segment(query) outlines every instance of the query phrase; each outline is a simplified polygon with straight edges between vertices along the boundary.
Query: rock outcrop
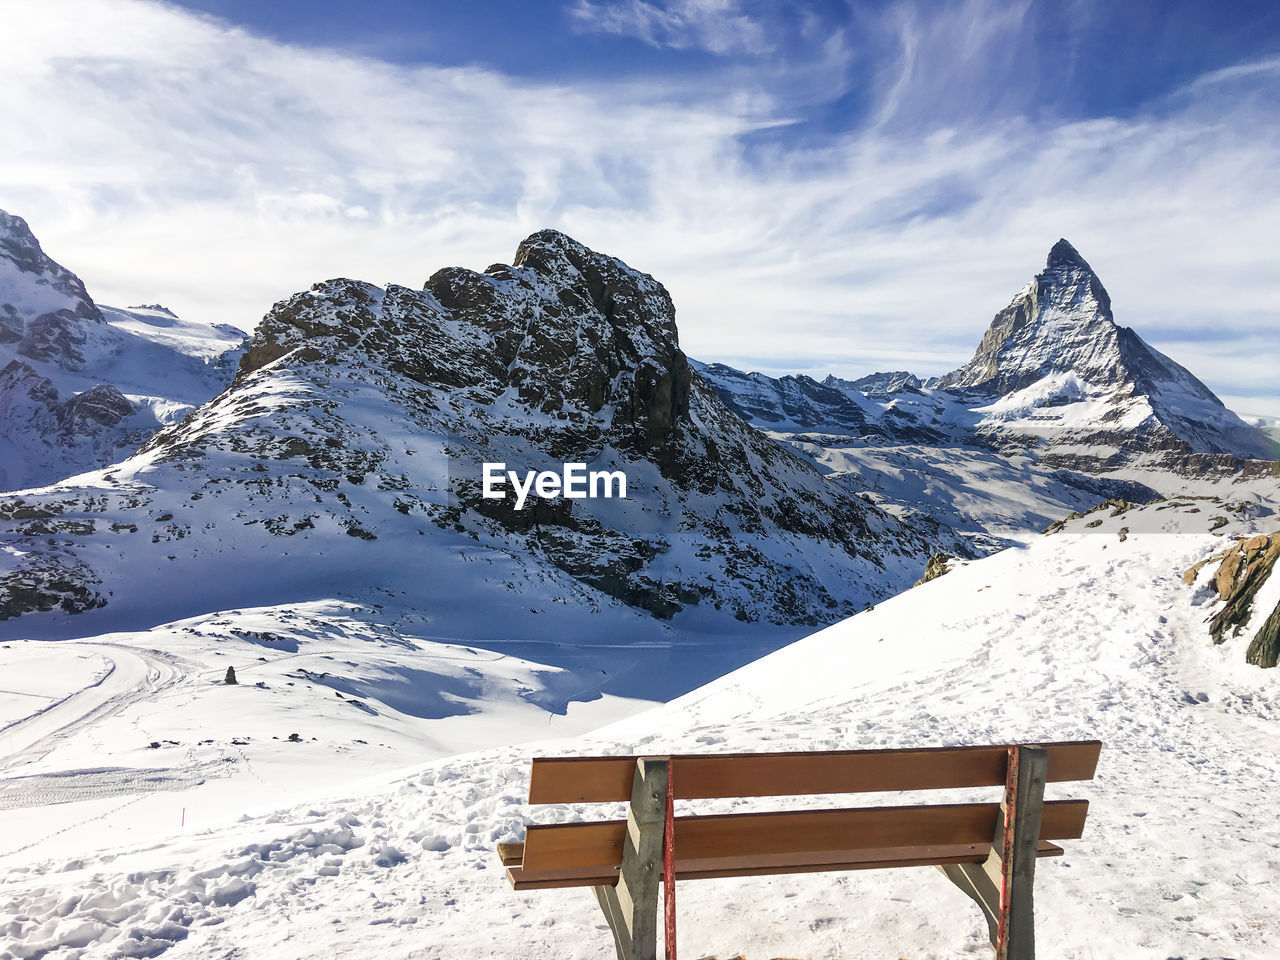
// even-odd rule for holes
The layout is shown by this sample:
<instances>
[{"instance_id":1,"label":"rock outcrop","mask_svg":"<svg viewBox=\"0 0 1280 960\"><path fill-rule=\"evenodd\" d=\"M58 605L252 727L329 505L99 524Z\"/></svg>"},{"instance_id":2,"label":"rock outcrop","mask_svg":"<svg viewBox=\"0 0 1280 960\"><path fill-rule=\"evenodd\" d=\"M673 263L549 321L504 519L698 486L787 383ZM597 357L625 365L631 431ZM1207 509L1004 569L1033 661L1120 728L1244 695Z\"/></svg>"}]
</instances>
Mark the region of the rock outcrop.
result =
<instances>
[{"instance_id":1,"label":"rock outcrop","mask_svg":"<svg viewBox=\"0 0 1280 960\"><path fill-rule=\"evenodd\" d=\"M1232 547L1189 569L1184 575L1184 582L1195 583L1205 567L1218 563L1209 584L1221 605L1209 619L1210 631L1214 643L1220 644L1244 634L1250 640L1244 656L1247 662L1264 668L1275 667L1280 660L1280 602L1260 603L1260 595L1271 582L1280 554L1280 533L1238 540Z\"/></svg>"}]
</instances>

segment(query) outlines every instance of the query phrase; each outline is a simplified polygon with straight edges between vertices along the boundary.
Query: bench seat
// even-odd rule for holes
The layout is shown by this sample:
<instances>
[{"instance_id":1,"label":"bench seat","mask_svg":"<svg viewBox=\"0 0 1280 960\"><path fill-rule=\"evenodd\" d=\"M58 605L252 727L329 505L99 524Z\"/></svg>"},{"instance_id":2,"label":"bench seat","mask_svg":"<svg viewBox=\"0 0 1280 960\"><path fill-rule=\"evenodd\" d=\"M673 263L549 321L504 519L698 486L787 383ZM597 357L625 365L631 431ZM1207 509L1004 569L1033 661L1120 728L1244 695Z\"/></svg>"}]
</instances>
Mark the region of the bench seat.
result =
<instances>
[{"instance_id":1,"label":"bench seat","mask_svg":"<svg viewBox=\"0 0 1280 960\"><path fill-rule=\"evenodd\" d=\"M745 876L782 872L817 872L897 866L983 862L990 853L1002 811L998 802L901 807L893 806L681 817L674 818L675 874L677 880ZM515 889L615 884L623 857L626 820L527 826L525 843L500 845L499 854ZM1062 852L1051 841L1081 838L1088 808L1087 800L1045 802L1040 828L1041 857Z\"/></svg>"},{"instance_id":2,"label":"bench seat","mask_svg":"<svg viewBox=\"0 0 1280 960\"><path fill-rule=\"evenodd\" d=\"M772 860L744 858L732 867L721 864L709 869L699 869L700 864L677 861L675 876L677 880L711 879L920 866L942 866L951 864L982 863L991 853L992 843L926 847L884 848L851 852L854 858L820 863L810 856L800 863L779 863ZM597 868L582 868L558 870L527 871L522 868L523 843L503 844L511 849L502 856L509 882L515 890L549 889L571 887L591 887L617 884L619 866L604 870ZM1040 841L1037 853L1039 858L1063 855L1064 849L1048 841Z\"/></svg>"}]
</instances>

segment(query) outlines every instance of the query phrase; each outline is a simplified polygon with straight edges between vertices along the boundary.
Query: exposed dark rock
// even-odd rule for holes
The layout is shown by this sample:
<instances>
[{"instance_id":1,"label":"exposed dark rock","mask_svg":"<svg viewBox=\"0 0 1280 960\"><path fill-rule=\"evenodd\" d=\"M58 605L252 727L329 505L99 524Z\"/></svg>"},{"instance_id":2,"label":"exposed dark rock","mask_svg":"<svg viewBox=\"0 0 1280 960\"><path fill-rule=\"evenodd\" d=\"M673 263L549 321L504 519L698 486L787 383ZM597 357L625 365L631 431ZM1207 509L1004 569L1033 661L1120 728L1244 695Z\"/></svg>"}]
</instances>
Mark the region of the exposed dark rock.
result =
<instances>
[{"instance_id":1,"label":"exposed dark rock","mask_svg":"<svg viewBox=\"0 0 1280 960\"><path fill-rule=\"evenodd\" d=\"M70 369L78 369L85 359L80 351L85 342L85 322L104 324L101 313L89 296L80 279L47 256L23 219L0 210L0 258L6 259L20 271L33 277L33 283L54 295L48 298L65 304L31 316L23 303L0 302L0 342L16 342L18 353L36 360L53 362Z\"/></svg>"},{"instance_id":2,"label":"exposed dark rock","mask_svg":"<svg viewBox=\"0 0 1280 960\"><path fill-rule=\"evenodd\" d=\"M1211 583L1223 606L1209 619L1211 637L1217 645L1247 629L1253 629L1253 635L1245 655L1246 662L1262 667L1275 667L1280 660L1280 605L1270 611L1256 609L1256 598L1273 573L1280 555L1280 533L1268 536L1262 535L1238 541L1235 545L1186 571L1183 582L1194 583L1206 565L1221 561Z\"/></svg>"},{"instance_id":3,"label":"exposed dark rock","mask_svg":"<svg viewBox=\"0 0 1280 960\"><path fill-rule=\"evenodd\" d=\"M945 553L938 553L930 557L927 564L925 575L916 582L915 587L929 582L950 572L951 565L957 558Z\"/></svg>"},{"instance_id":4,"label":"exposed dark rock","mask_svg":"<svg viewBox=\"0 0 1280 960\"><path fill-rule=\"evenodd\" d=\"M1109 511L1109 517L1120 517L1138 505L1126 500L1117 500L1111 499L1104 502L1088 510L1073 512L1051 525L1045 531L1046 535L1059 532L1064 529L1068 522L1092 515L1101 512ZM1088 525L1096 526L1101 524L1101 519Z\"/></svg>"},{"instance_id":5,"label":"exposed dark rock","mask_svg":"<svg viewBox=\"0 0 1280 960\"><path fill-rule=\"evenodd\" d=\"M94 427L114 427L134 413L133 405L112 385L98 385L72 398L59 410L59 419L67 431L74 433L85 433Z\"/></svg>"}]
</instances>

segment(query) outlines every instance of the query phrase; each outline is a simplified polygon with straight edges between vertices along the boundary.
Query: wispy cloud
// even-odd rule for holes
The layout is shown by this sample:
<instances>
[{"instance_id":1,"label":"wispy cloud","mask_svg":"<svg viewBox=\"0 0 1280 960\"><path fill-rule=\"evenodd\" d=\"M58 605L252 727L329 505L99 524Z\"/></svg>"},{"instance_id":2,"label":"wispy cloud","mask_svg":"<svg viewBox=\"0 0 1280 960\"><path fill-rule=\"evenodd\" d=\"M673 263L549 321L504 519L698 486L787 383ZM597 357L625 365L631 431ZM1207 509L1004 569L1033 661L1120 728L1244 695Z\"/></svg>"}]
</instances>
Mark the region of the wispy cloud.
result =
<instances>
[{"instance_id":1,"label":"wispy cloud","mask_svg":"<svg viewBox=\"0 0 1280 960\"><path fill-rule=\"evenodd\" d=\"M974 119L1005 115L1028 103L1036 92L1028 76L1019 83L992 82L1016 74L1021 61L1031 61L1035 54L1021 43L1030 1L993 3L988 0L965 0L957 4L897 4L859 16L858 26L869 41L867 47L877 51L871 81L877 99L876 123L903 131L939 123L951 125Z\"/></svg>"},{"instance_id":2,"label":"wispy cloud","mask_svg":"<svg viewBox=\"0 0 1280 960\"><path fill-rule=\"evenodd\" d=\"M276 43L152 2L6 0L1 108L0 206L29 219L51 254L82 274L94 296L108 303L164 302L192 318L251 327L273 301L331 275L416 284L441 265L482 266L510 258L519 238L553 225L660 278L674 295L685 349L698 358L853 376L888 367L937 374L966 360L992 315L1031 277L1058 236L1067 236L1096 267L1112 294L1118 318L1225 393L1274 399L1274 372L1280 365L1276 290L1280 288L1280 133L1276 72L1242 64L1230 83L1195 85L1133 117L1069 121L1033 115L1009 88L1008 71L1031 78L1026 60L1000 60L1023 33L1023 6L973 0L952 9L946 30L908 5L892 6L853 35L828 41L829 96L866 100L861 121L801 137L817 83L809 76L800 92L777 74L729 66L694 86L657 79L554 83L519 80L482 68L404 67Z\"/></svg>"},{"instance_id":3,"label":"wispy cloud","mask_svg":"<svg viewBox=\"0 0 1280 960\"><path fill-rule=\"evenodd\" d=\"M1193 91L1216 85L1224 84L1243 79L1247 80L1263 75L1280 75L1280 56L1263 60L1235 65L1210 72L1198 78L1190 85Z\"/></svg>"},{"instance_id":4,"label":"wispy cloud","mask_svg":"<svg viewBox=\"0 0 1280 960\"><path fill-rule=\"evenodd\" d=\"M577 0L568 11L575 28L582 32L602 33L636 38L652 46L679 49L699 49L720 55L734 53L765 54L773 49L764 23L747 14L739 0L598 0Z\"/></svg>"}]
</instances>

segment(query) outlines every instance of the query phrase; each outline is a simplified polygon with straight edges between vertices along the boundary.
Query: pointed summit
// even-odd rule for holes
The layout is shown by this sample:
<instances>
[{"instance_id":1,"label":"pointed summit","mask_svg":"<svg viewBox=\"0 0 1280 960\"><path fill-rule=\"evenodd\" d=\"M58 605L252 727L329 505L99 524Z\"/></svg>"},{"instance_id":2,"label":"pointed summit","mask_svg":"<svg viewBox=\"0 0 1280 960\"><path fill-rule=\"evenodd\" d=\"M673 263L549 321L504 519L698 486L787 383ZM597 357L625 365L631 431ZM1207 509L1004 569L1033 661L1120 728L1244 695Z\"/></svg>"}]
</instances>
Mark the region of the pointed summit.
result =
<instances>
[{"instance_id":1,"label":"pointed summit","mask_svg":"<svg viewBox=\"0 0 1280 960\"><path fill-rule=\"evenodd\" d=\"M994 317L973 358L964 366L941 378L936 385L945 388L979 388L997 396L1026 388L1053 373L1073 373L1095 384L1117 385L1127 379L1119 341L1119 330L1112 318L1110 298L1095 272L1068 240L1060 239L1050 250L1045 269L1015 296L1008 306Z\"/></svg>"},{"instance_id":2,"label":"pointed summit","mask_svg":"<svg viewBox=\"0 0 1280 960\"><path fill-rule=\"evenodd\" d=\"M1060 268L1075 268L1087 270L1092 273L1092 269L1071 243L1064 238L1060 238L1051 249L1046 260L1046 270L1052 270Z\"/></svg>"}]
</instances>

